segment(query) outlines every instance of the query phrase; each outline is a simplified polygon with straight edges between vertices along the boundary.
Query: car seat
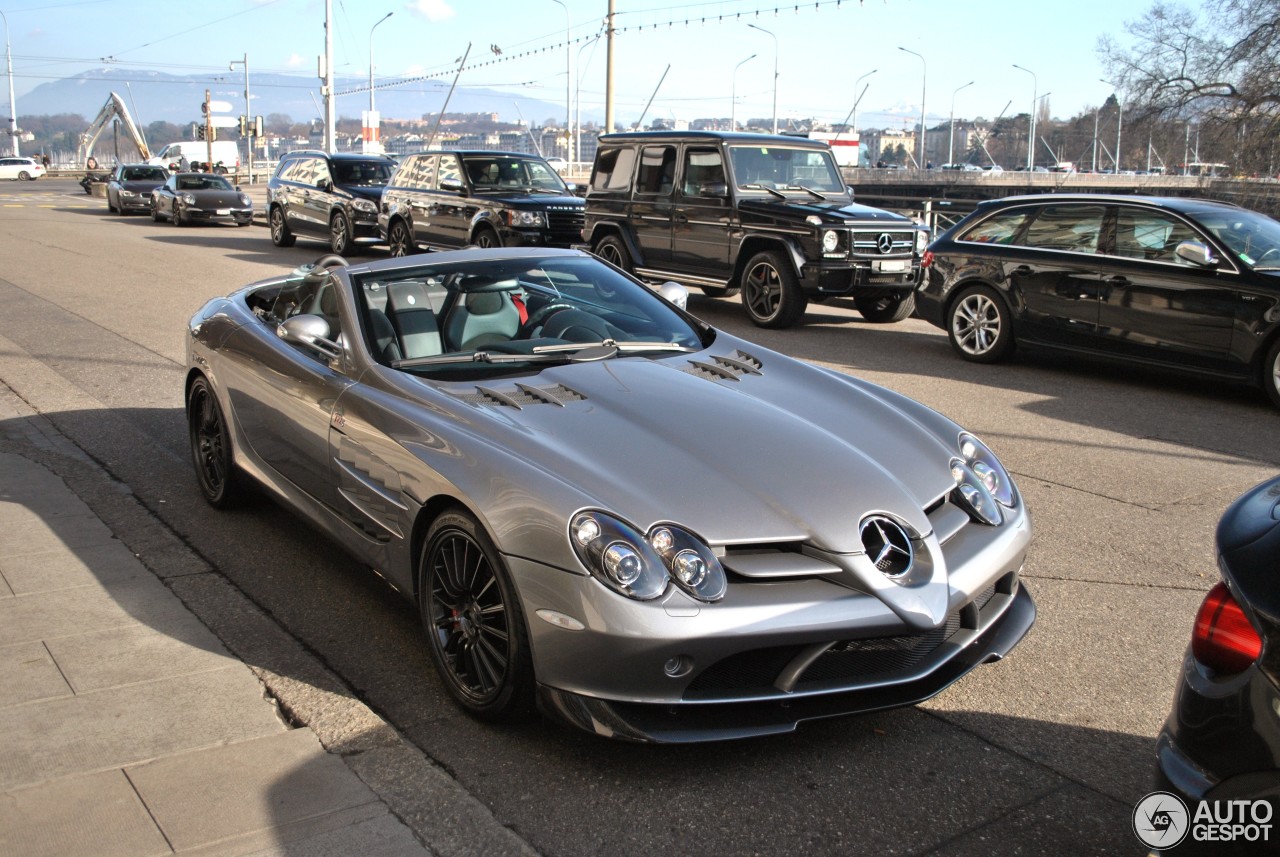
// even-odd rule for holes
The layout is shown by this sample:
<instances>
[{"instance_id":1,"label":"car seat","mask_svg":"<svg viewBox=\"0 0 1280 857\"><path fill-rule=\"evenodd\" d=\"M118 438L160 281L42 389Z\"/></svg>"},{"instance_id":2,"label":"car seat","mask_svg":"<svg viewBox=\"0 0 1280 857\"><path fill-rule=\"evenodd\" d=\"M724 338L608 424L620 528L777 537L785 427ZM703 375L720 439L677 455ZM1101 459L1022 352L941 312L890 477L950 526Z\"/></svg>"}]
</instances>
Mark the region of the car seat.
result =
<instances>
[{"instance_id":1,"label":"car seat","mask_svg":"<svg viewBox=\"0 0 1280 857\"><path fill-rule=\"evenodd\" d=\"M470 350L484 345L509 341L514 337L520 326L520 314L508 291L493 290L460 295L450 310L445 323L445 335L448 342L457 350Z\"/></svg>"},{"instance_id":2,"label":"car seat","mask_svg":"<svg viewBox=\"0 0 1280 857\"><path fill-rule=\"evenodd\" d=\"M389 366L395 361L401 360L403 356L399 347L396 333L388 317L381 309L369 308L371 344L375 359Z\"/></svg>"},{"instance_id":3,"label":"car seat","mask_svg":"<svg viewBox=\"0 0 1280 857\"><path fill-rule=\"evenodd\" d=\"M443 353L442 343L436 311L424 283L420 281L411 280L387 284L387 301L388 317L399 341L402 358L407 359L435 356Z\"/></svg>"}]
</instances>

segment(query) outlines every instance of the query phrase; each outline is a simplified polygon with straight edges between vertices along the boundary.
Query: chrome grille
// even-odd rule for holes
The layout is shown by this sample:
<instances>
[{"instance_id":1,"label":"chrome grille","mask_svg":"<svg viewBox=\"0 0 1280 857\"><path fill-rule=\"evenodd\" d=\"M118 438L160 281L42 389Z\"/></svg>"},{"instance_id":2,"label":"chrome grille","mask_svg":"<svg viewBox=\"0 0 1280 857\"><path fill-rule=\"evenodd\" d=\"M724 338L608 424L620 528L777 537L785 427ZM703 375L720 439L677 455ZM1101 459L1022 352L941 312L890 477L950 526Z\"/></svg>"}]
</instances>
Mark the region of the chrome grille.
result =
<instances>
[{"instance_id":1,"label":"chrome grille","mask_svg":"<svg viewBox=\"0 0 1280 857\"><path fill-rule=\"evenodd\" d=\"M873 230L875 231L855 231L852 236L853 255L861 257L875 258L908 254L914 251L915 235L914 231ZM892 250L888 253L881 252L879 245L879 236L888 234L892 241Z\"/></svg>"}]
</instances>

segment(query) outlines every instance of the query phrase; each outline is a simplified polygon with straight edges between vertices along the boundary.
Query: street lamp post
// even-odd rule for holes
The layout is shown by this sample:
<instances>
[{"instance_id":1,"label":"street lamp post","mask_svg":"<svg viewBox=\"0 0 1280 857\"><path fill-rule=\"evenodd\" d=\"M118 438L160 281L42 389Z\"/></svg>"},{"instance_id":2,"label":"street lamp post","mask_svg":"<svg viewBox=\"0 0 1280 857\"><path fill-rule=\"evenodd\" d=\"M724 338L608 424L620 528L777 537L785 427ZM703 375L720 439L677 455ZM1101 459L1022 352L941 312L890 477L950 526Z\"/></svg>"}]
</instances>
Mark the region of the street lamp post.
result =
<instances>
[{"instance_id":1,"label":"street lamp post","mask_svg":"<svg viewBox=\"0 0 1280 857\"><path fill-rule=\"evenodd\" d=\"M953 164L954 138L954 109L956 96L958 92L967 87L973 85L976 81L971 81L956 88L953 92L951 103L949 126L948 164Z\"/></svg>"},{"instance_id":2,"label":"street lamp post","mask_svg":"<svg viewBox=\"0 0 1280 857\"><path fill-rule=\"evenodd\" d=\"M573 78L572 73L572 54L570 48L570 40L571 26L570 15L567 5L561 0L552 0L564 9L566 20L566 37L565 42L566 64L566 125L565 132L567 136L565 146L566 161L572 160L573 154L572 103L571 99Z\"/></svg>"},{"instance_id":3,"label":"street lamp post","mask_svg":"<svg viewBox=\"0 0 1280 857\"><path fill-rule=\"evenodd\" d=\"M918 52L899 46L899 50L915 55L921 60L922 66L922 85L921 108L919 158L917 162L917 166L923 168L925 164L925 99L927 78L927 65L924 57Z\"/></svg>"},{"instance_id":4,"label":"street lamp post","mask_svg":"<svg viewBox=\"0 0 1280 857\"><path fill-rule=\"evenodd\" d=\"M246 52L241 61L229 61L229 70L234 70L235 65L240 64L244 67L245 83L244 93L246 107L245 117L246 137L248 137L247 150L247 159L248 183L253 185L253 143L252 136L246 132L253 127L253 119L251 114L249 80L249 72Z\"/></svg>"},{"instance_id":5,"label":"street lamp post","mask_svg":"<svg viewBox=\"0 0 1280 857\"><path fill-rule=\"evenodd\" d=\"M6 51L6 61L8 80L8 89L10 113L9 122L9 132L11 139L12 155L15 157L19 156L19 144L16 114L16 103L14 94L11 52L7 19L3 12L0 12L0 19L3 19L5 29Z\"/></svg>"},{"instance_id":6,"label":"street lamp post","mask_svg":"<svg viewBox=\"0 0 1280 857\"><path fill-rule=\"evenodd\" d=\"M388 12L371 27L369 38L369 112L372 114L375 110L375 93L374 89L375 75L375 70L373 46L373 35L378 26L392 16L395 12Z\"/></svg>"},{"instance_id":7,"label":"street lamp post","mask_svg":"<svg viewBox=\"0 0 1280 857\"><path fill-rule=\"evenodd\" d=\"M1099 81L1113 88L1115 97L1117 102L1117 126L1116 149L1113 159L1115 167L1116 174L1119 175L1121 171L1121 163L1119 159L1121 155L1121 138L1123 105L1119 95L1119 90L1114 84L1099 78Z\"/></svg>"},{"instance_id":8,"label":"street lamp post","mask_svg":"<svg viewBox=\"0 0 1280 857\"><path fill-rule=\"evenodd\" d=\"M1034 146L1037 104L1038 100L1038 80L1034 72L1017 64L1013 64L1014 68L1021 70L1031 75L1033 79L1033 95L1029 127L1027 171L1032 171L1034 166Z\"/></svg>"},{"instance_id":9,"label":"street lamp post","mask_svg":"<svg viewBox=\"0 0 1280 857\"><path fill-rule=\"evenodd\" d=\"M369 106L366 124L367 128L364 137L364 151L369 152L381 150L379 128L380 123L376 120L375 95L375 68L373 46L373 35L378 26L392 16L394 12L388 12L370 28L369 41Z\"/></svg>"},{"instance_id":10,"label":"street lamp post","mask_svg":"<svg viewBox=\"0 0 1280 857\"><path fill-rule=\"evenodd\" d=\"M778 67L778 44L776 35L770 31L755 24L748 24L747 26L768 34L773 38L775 47L774 58L773 89L773 116L772 120L773 128L773 134L778 134L777 93Z\"/></svg>"},{"instance_id":11,"label":"street lamp post","mask_svg":"<svg viewBox=\"0 0 1280 857\"><path fill-rule=\"evenodd\" d=\"M857 95L843 125L847 129L852 131L857 137L857 160L854 166L861 166L862 155L860 135L857 135L856 122L856 114L858 105L866 90L858 91L858 84L866 78L876 73L879 69L874 69L856 78L853 90ZM833 142L839 139L841 132L837 132Z\"/></svg>"},{"instance_id":12,"label":"street lamp post","mask_svg":"<svg viewBox=\"0 0 1280 857\"><path fill-rule=\"evenodd\" d=\"M600 33L593 38L579 47L577 56L578 64L578 71L575 83L574 101L575 105L574 154L572 160L576 164L582 161L581 128L581 99L580 95L581 85L581 80L584 70L582 59L582 51L587 47L596 45L601 37ZM588 66L591 57L587 61Z\"/></svg>"},{"instance_id":13,"label":"street lamp post","mask_svg":"<svg viewBox=\"0 0 1280 857\"><path fill-rule=\"evenodd\" d=\"M739 62L735 67L732 78L731 95L731 124L730 131L733 132L737 130L736 125L736 75L740 67L744 64L757 56L757 54L753 54Z\"/></svg>"}]
</instances>

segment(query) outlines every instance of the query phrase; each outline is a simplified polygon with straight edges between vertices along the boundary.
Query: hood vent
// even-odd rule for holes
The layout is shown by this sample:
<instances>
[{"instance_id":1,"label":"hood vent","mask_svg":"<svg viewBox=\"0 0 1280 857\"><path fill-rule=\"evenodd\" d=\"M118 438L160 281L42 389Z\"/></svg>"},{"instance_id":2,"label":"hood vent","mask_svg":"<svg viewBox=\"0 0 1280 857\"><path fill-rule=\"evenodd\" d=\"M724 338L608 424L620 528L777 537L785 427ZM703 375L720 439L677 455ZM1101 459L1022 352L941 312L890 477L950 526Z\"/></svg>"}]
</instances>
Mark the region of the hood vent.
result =
<instances>
[{"instance_id":1,"label":"hood vent","mask_svg":"<svg viewBox=\"0 0 1280 857\"><path fill-rule=\"evenodd\" d=\"M762 363L757 358L736 349L731 356L717 355L712 357L710 362L690 359L688 368L684 370L690 374L712 380L725 380L738 381L743 375L762 375Z\"/></svg>"},{"instance_id":2,"label":"hood vent","mask_svg":"<svg viewBox=\"0 0 1280 857\"><path fill-rule=\"evenodd\" d=\"M586 400L585 396L560 384L544 387L539 387L517 382L514 389L499 389L477 386L472 393L456 394L458 398L471 404L482 405L494 405L522 409L528 405L549 404L564 407L568 402Z\"/></svg>"}]
</instances>

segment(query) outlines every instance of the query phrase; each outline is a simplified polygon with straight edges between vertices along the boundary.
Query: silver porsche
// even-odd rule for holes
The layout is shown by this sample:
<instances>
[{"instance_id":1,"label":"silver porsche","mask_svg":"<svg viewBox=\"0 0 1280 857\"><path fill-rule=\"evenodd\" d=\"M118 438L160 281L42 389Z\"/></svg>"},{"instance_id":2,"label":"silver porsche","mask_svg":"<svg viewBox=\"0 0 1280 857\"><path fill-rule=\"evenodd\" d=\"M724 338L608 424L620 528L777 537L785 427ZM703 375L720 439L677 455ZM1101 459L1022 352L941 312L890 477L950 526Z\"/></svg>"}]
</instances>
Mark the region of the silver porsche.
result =
<instances>
[{"instance_id":1,"label":"silver porsche","mask_svg":"<svg viewBox=\"0 0 1280 857\"><path fill-rule=\"evenodd\" d=\"M1033 624L1036 607L1019 578L1032 528L1018 488L988 445L936 412L886 389L786 357L711 327L683 310L683 289L670 283L657 294L601 260L578 251L471 249L353 264L334 256L208 302L190 321L185 399L197 484L211 506L228 507L256 484L322 529L418 607L441 683L464 710L487 720L509 720L540 711L600 735L635 741L685 742L787 732L803 721L919 702L934 695L976 666L1007 654Z\"/></svg>"}]
</instances>

